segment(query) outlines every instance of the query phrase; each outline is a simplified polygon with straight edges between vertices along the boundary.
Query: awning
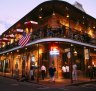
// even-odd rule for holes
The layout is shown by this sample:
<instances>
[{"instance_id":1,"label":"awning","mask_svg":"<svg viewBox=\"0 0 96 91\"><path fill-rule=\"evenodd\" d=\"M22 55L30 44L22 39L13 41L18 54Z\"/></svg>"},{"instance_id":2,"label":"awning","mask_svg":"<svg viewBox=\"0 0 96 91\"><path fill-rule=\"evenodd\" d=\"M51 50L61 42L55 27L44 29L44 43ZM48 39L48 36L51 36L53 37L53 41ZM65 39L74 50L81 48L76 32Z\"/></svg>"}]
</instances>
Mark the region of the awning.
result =
<instances>
[{"instance_id":1,"label":"awning","mask_svg":"<svg viewBox=\"0 0 96 91\"><path fill-rule=\"evenodd\" d=\"M1 43L0 41L0 45L3 45L2 41Z\"/></svg>"},{"instance_id":2,"label":"awning","mask_svg":"<svg viewBox=\"0 0 96 91\"><path fill-rule=\"evenodd\" d=\"M24 30L22 29L17 29L12 32L19 34L22 34Z\"/></svg>"},{"instance_id":3,"label":"awning","mask_svg":"<svg viewBox=\"0 0 96 91\"><path fill-rule=\"evenodd\" d=\"M30 28L31 27L37 26L38 24L38 22L32 21L28 21L24 23L26 27Z\"/></svg>"},{"instance_id":4,"label":"awning","mask_svg":"<svg viewBox=\"0 0 96 91\"><path fill-rule=\"evenodd\" d=\"M11 35L6 35L6 38L14 39L15 37L15 35L13 34L9 34Z\"/></svg>"},{"instance_id":5,"label":"awning","mask_svg":"<svg viewBox=\"0 0 96 91\"><path fill-rule=\"evenodd\" d=\"M0 42L10 42L8 38L2 38L1 40L0 38Z\"/></svg>"}]
</instances>

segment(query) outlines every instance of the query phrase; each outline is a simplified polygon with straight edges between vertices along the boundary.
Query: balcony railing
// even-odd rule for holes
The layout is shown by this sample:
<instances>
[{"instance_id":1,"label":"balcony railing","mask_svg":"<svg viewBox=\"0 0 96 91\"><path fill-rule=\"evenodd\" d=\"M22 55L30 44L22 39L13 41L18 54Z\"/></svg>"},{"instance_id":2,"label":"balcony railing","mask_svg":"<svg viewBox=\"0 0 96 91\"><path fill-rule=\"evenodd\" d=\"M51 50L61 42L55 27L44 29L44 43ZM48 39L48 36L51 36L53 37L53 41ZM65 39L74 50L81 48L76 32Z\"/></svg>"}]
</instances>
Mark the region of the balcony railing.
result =
<instances>
[{"instance_id":1,"label":"balcony railing","mask_svg":"<svg viewBox=\"0 0 96 91\"><path fill-rule=\"evenodd\" d=\"M30 41L28 42L31 42L39 39L46 38L65 38L77 41L89 44L94 45L96 45L96 39L92 39L87 33L83 33L83 34L76 30L71 29L64 27L62 28L56 28L52 29L54 28L40 29L32 32ZM18 44L18 40L17 42L15 42L12 44L4 46L6 47L0 48L0 52L11 49L12 48L19 46Z\"/></svg>"}]
</instances>

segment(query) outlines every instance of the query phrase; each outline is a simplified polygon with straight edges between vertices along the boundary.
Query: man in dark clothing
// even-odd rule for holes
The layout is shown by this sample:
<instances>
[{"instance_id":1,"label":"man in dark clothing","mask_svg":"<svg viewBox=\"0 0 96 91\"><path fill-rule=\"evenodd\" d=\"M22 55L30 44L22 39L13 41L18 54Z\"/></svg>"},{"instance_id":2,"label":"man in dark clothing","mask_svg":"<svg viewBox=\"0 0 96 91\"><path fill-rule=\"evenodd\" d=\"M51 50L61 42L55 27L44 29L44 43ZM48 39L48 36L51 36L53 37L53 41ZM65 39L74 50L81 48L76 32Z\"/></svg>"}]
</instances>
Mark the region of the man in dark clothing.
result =
<instances>
[{"instance_id":1,"label":"man in dark clothing","mask_svg":"<svg viewBox=\"0 0 96 91\"><path fill-rule=\"evenodd\" d=\"M49 69L50 81L55 81L54 75L55 75L56 68L51 66L50 67Z\"/></svg>"}]
</instances>

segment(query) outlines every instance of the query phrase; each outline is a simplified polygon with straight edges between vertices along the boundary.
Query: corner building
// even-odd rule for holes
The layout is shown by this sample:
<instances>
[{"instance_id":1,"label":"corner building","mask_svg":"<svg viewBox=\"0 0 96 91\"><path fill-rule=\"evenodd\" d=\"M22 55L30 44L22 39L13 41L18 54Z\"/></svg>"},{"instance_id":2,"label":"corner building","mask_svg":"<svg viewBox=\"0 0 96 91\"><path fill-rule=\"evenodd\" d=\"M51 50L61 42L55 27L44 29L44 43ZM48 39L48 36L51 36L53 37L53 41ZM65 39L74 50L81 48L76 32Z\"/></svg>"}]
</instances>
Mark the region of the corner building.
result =
<instances>
[{"instance_id":1,"label":"corner building","mask_svg":"<svg viewBox=\"0 0 96 91\"><path fill-rule=\"evenodd\" d=\"M88 66L93 64L96 69L96 19L87 14L83 11L68 3L64 1L47 1L40 4L12 26L1 35L0 44L0 75L5 76L12 77L17 78L15 77L21 78L26 72L28 75L30 80L30 71L31 67L34 67L35 79L35 80L40 81L41 79L41 73L40 68L43 63L46 67L46 79L49 79L49 68L52 64L56 67L56 71L55 76L56 74L56 79L62 79L63 77L62 72L62 67L63 65L67 65L69 66L69 70L68 79L72 79L72 64L75 62L77 65L77 73L78 79L84 77L86 78L89 77L88 72ZM31 33L30 34L30 39L26 45L22 47L18 44L20 39L24 36L23 35L24 31L27 34Z\"/></svg>"}]
</instances>

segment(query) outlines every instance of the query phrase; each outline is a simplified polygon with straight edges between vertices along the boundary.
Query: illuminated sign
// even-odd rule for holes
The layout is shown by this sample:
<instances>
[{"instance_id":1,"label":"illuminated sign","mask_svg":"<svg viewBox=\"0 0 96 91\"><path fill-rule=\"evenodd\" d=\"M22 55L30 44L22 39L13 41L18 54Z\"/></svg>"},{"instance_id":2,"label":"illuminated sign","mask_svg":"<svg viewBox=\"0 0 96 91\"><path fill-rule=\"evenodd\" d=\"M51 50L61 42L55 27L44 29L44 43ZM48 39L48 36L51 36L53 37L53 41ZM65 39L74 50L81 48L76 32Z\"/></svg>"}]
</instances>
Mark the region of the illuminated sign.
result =
<instances>
[{"instance_id":1,"label":"illuminated sign","mask_svg":"<svg viewBox=\"0 0 96 91\"><path fill-rule=\"evenodd\" d=\"M51 55L59 55L59 52L58 47L51 47L50 54Z\"/></svg>"}]
</instances>

